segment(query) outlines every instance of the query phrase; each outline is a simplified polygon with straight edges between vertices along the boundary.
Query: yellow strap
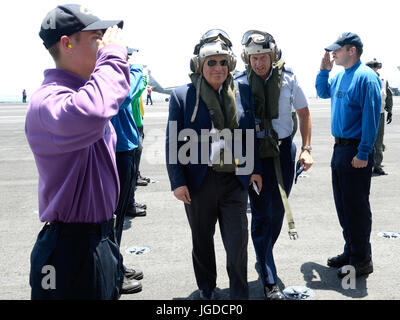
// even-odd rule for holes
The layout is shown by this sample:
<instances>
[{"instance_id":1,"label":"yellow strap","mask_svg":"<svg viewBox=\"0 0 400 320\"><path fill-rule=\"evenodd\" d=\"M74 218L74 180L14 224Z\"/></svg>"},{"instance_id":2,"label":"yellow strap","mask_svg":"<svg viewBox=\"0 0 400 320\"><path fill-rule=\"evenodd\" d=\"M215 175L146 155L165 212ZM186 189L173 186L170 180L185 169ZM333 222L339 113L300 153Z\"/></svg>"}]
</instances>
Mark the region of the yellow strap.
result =
<instances>
[{"instance_id":1,"label":"yellow strap","mask_svg":"<svg viewBox=\"0 0 400 320\"><path fill-rule=\"evenodd\" d=\"M144 110L143 105L142 96L140 96L140 110L142 118L144 115Z\"/></svg>"},{"instance_id":2,"label":"yellow strap","mask_svg":"<svg viewBox=\"0 0 400 320\"><path fill-rule=\"evenodd\" d=\"M292 212L290 208L283 182L280 160L279 156L276 157L274 157L274 164L279 190L281 195L282 203L283 203L289 228L289 235L290 239L295 240L299 237L296 230Z\"/></svg>"}]
</instances>

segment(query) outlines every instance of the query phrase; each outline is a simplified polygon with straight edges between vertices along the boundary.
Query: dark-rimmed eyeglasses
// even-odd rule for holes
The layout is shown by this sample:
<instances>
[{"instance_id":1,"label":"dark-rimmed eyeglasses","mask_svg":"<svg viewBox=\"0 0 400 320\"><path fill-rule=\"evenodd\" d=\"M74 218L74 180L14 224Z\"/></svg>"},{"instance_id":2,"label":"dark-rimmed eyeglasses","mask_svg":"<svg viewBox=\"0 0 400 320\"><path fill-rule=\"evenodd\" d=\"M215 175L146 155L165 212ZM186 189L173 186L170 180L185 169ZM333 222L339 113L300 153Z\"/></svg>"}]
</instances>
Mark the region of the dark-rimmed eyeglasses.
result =
<instances>
[{"instance_id":1,"label":"dark-rimmed eyeglasses","mask_svg":"<svg viewBox=\"0 0 400 320\"><path fill-rule=\"evenodd\" d=\"M207 64L209 67L213 67L217 65L217 60L209 60L208 59ZM228 66L228 60L224 59L219 61L219 65L223 67Z\"/></svg>"}]
</instances>

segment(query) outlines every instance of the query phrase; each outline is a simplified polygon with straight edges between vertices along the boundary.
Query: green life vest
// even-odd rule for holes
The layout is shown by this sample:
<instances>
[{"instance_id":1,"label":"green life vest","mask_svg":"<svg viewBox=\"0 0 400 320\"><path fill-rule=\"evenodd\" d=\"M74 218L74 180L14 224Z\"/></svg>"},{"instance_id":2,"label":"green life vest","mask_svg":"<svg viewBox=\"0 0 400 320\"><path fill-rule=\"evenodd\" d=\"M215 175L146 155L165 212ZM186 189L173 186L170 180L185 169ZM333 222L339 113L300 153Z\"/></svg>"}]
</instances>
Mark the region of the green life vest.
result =
<instances>
[{"instance_id":1,"label":"green life vest","mask_svg":"<svg viewBox=\"0 0 400 320\"><path fill-rule=\"evenodd\" d=\"M280 92L282 85L282 74L284 65L284 61L281 59L272 65L272 73L265 86L263 79L256 74L249 64L247 69L248 77L248 81L251 88L254 99L254 103L255 117L261 121L261 129L265 130L265 136L258 140L259 156L262 158L274 157L279 155L279 141L278 136L272 125L272 119L277 119L279 116L279 102Z\"/></svg>"}]
</instances>

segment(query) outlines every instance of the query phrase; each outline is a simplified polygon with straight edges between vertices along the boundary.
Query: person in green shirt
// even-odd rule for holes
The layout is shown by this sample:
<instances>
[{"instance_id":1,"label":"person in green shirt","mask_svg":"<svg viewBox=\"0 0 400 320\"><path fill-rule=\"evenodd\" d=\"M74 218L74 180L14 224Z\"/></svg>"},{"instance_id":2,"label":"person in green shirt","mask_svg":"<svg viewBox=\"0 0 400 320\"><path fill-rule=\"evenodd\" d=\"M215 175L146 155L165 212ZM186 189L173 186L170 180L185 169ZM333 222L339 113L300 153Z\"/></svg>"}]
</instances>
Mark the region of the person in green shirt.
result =
<instances>
[{"instance_id":1,"label":"person in green shirt","mask_svg":"<svg viewBox=\"0 0 400 320\"><path fill-rule=\"evenodd\" d=\"M142 114L140 106L141 102L141 96L143 92L146 88L148 80L147 77L143 77L138 91L131 103L132 112L134 120L139 132L139 138L137 151L135 159L136 181L136 185L140 185L142 186L147 185L150 179L142 177L139 170L140 161L143 148L143 143L144 135ZM145 204L137 203L135 200L135 188L132 188L132 193L128 207L127 216L145 216L147 207Z\"/></svg>"}]
</instances>

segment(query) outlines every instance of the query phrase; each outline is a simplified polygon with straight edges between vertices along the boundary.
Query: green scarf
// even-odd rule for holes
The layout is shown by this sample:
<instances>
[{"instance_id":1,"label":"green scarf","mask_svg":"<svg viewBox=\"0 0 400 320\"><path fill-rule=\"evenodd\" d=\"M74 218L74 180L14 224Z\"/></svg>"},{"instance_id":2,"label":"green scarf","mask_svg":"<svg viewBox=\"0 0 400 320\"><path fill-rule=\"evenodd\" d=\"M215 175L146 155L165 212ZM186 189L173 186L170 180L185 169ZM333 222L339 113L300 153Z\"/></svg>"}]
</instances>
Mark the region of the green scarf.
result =
<instances>
[{"instance_id":1,"label":"green scarf","mask_svg":"<svg viewBox=\"0 0 400 320\"><path fill-rule=\"evenodd\" d=\"M194 122L197 114L200 96L209 110L209 114L215 128L221 130L227 128L231 130L239 128L236 103L236 94L237 90L233 80L233 76L229 73L227 78L223 84L221 92L222 106L218 94L204 79L201 74L193 73L189 75L196 90L196 105L192 117L191 122ZM212 169L218 172L235 172L238 164L236 159L233 159L233 155L232 150L229 150L225 144L225 150L221 149L219 155L214 155L214 157L220 157L212 160ZM228 157L226 164L224 161L224 151Z\"/></svg>"},{"instance_id":2,"label":"green scarf","mask_svg":"<svg viewBox=\"0 0 400 320\"><path fill-rule=\"evenodd\" d=\"M239 127L237 115L236 98L236 92L237 90L234 84L233 77L230 73L224 83L221 92L222 101L223 107L221 105L218 94L204 79L201 74L193 73L189 75L196 89L197 97L196 105L192 119L193 123L198 110L199 96L204 101L209 111L210 117L216 129L221 130L225 128L233 130Z\"/></svg>"},{"instance_id":3,"label":"green scarf","mask_svg":"<svg viewBox=\"0 0 400 320\"><path fill-rule=\"evenodd\" d=\"M279 103L280 91L282 84L282 74L284 63L283 58L272 65L272 73L265 86L263 79L256 74L252 69L250 63L247 68L248 80L254 99L254 109L256 118L260 119L265 130L266 134L264 138L258 140L259 154L260 158L275 157L279 155L279 145L278 136L272 126L272 119L277 119L279 116Z\"/></svg>"},{"instance_id":4,"label":"green scarf","mask_svg":"<svg viewBox=\"0 0 400 320\"><path fill-rule=\"evenodd\" d=\"M248 81L251 88L254 99L254 108L256 117L260 119L268 119L270 120L279 118L279 103L280 91L282 84L282 74L284 63L283 59L282 59L272 65L272 74L265 86L263 79L256 74L251 67L250 63L247 68L248 77Z\"/></svg>"}]
</instances>

